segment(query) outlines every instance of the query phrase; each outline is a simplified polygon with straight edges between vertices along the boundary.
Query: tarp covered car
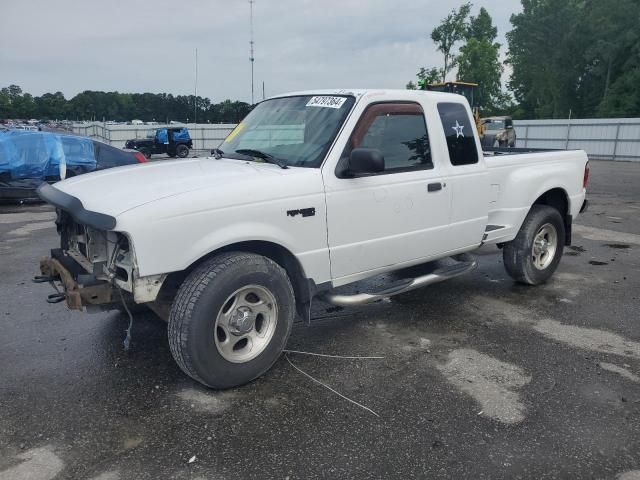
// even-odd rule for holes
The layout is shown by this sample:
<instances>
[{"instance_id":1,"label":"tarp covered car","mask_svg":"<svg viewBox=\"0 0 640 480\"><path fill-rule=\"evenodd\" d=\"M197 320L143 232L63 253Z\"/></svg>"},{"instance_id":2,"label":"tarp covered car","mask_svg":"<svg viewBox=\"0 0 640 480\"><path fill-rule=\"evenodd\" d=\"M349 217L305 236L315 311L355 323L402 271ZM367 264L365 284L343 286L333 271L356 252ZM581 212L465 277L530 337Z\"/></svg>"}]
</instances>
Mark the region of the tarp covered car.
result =
<instances>
[{"instance_id":1,"label":"tarp covered car","mask_svg":"<svg viewBox=\"0 0 640 480\"><path fill-rule=\"evenodd\" d=\"M35 189L43 182L53 183L61 179L93 171L99 169L142 162L146 160L139 152L121 150L88 138L69 135L63 135L51 132L0 131L0 199L21 199L36 198Z\"/></svg>"}]
</instances>

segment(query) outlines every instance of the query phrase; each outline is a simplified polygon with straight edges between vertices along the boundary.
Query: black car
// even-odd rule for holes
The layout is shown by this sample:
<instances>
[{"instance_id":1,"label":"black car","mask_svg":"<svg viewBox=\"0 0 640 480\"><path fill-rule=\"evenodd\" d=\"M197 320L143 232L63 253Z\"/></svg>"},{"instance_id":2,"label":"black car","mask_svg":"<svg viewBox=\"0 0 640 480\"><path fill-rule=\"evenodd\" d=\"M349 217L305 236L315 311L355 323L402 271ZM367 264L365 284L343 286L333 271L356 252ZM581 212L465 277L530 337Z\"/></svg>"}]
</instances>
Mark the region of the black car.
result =
<instances>
[{"instance_id":1,"label":"black car","mask_svg":"<svg viewBox=\"0 0 640 480\"><path fill-rule=\"evenodd\" d=\"M142 163L147 161L143 154L134 150L123 150L89 138L45 132L0 132L0 199L9 200L19 200L38 199L35 190L42 182L54 183L61 179L61 170L67 178L90 172L120 166Z\"/></svg>"},{"instance_id":2,"label":"black car","mask_svg":"<svg viewBox=\"0 0 640 480\"><path fill-rule=\"evenodd\" d=\"M171 157L175 157L184 158L188 156L190 150L193 146L188 129L184 127L175 127L171 128L162 128L154 129L149 131L146 138L126 140L125 148L139 150L146 158L150 158L152 154L166 154Z\"/></svg>"},{"instance_id":3,"label":"black car","mask_svg":"<svg viewBox=\"0 0 640 480\"><path fill-rule=\"evenodd\" d=\"M94 140L94 148L96 164L96 170L100 170L110 168L126 165L130 165L142 163L146 163L147 159L142 153L134 149L122 149Z\"/></svg>"}]
</instances>

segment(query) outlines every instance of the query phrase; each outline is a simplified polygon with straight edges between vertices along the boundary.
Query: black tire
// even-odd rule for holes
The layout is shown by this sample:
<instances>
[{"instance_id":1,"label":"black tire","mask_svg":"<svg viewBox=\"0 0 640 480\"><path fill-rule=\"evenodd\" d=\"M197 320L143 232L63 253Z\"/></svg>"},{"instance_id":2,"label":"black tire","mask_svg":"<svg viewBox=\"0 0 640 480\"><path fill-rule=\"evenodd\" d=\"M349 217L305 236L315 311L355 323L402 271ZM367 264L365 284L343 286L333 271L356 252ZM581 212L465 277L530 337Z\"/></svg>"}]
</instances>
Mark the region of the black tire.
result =
<instances>
[{"instance_id":1,"label":"black tire","mask_svg":"<svg viewBox=\"0 0 640 480\"><path fill-rule=\"evenodd\" d=\"M182 370L195 380L211 388L222 389L234 387L250 382L265 373L277 360L285 346L291 331L295 315L295 300L292 286L285 270L268 258L256 254L240 252L229 252L215 256L196 268L186 279L179 289L171 308L168 324L168 336L171 353ZM235 363L226 359L220 352L216 343L216 318L237 290L250 285L255 285L268 290L276 301L276 320L272 337L256 357L241 363Z\"/></svg>"},{"instance_id":2,"label":"black tire","mask_svg":"<svg viewBox=\"0 0 640 480\"><path fill-rule=\"evenodd\" d=\"M547 281L554 273L561 259L565 243L565 228L562 216L555 208L544 205L534 205L529 212L515 239L504 246L503 253L504 266L508 274L517 282L528 285L538 285ZM542 255L544 266L537 266L534 262L534 240L538 234L544 235L542 228L548 225L552 227L549 231L555 230L555 248L546 260Z\"/></svg>"},{"instance_id":3,"label":"black tire","mask_svg":"<svg viewBox=\"0 0 640 480\"><path fill-rule=\"evenodd\" d=\"M189 149L186 145L182 144L176 146L176 153L177 157L181 158L185 158L187 157L189 153Z\"/></svg>"},{"instance_id":4,"label":"black tire","mask_svg":"<svg viewBox=\"0 0 640 480\"><path fill-rule=\"evenodd\" d=\"M146 157L144 158L150 159L151 157L151 152L149 150L145 149L141 149L140 152L141 153Z\"/></svg>"}]
</instances>

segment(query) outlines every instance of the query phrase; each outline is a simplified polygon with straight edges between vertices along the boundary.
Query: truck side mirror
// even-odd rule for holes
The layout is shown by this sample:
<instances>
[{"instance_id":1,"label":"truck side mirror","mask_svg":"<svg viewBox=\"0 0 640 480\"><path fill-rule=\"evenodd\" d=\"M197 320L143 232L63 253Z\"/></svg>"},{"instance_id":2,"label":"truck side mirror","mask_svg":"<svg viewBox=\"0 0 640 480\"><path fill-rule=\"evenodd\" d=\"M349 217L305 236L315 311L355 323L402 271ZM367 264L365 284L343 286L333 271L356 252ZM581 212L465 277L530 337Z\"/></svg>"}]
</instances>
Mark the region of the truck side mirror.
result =
<instances>
[{"instance_id":1,"label":"truck side mirror","mask_svg":"<svg viewBox=\"0 0 640 480\"><path fill-rule=\"evenodd\" d=\"M384 171L385 165L384 156L380 150L372 148L356 148L352 150L349 158L348 171L351 174L356 176L359 175L378 173Z\"/></svg>"},{"instance_id":2,"label":"truck side mirror","mask_svg":"<svg viewBox=\"0 0 640 480\"><path fill-rule=\"evenodd\" d=\"M514 128L513 125L508 125L507 124L506 129L512 129Z\"/></svg>"}]
</instances>

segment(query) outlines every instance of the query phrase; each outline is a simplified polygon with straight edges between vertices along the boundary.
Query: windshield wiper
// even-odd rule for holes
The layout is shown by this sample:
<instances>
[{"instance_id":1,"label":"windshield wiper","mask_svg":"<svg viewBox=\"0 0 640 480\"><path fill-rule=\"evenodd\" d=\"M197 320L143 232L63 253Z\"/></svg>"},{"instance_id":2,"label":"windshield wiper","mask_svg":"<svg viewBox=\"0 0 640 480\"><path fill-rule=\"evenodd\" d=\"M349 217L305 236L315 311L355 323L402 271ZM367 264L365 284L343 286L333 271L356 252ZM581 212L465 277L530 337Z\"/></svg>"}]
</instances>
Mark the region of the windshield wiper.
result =
<instances>
[{"instance_id":1,"label":"windshield wiper","mask_svg":"<svg viewBox=\"0 0 640 480\"><path fill-rule=\"evenodd\" d=\"M259 150L251 149L239 149L235 151L236 153L253 157L259 158L265 161L265 162L272 163L279 166L280 168L285 169L289 168L286 163L282 160L267 153Z\"/></svg>"}]
</instances>

